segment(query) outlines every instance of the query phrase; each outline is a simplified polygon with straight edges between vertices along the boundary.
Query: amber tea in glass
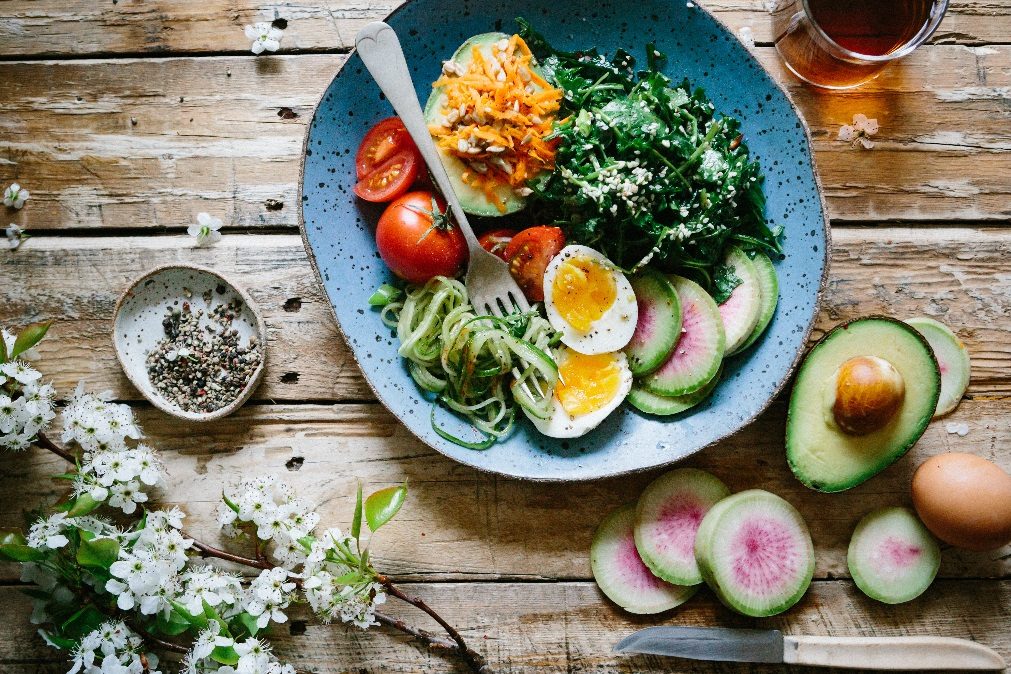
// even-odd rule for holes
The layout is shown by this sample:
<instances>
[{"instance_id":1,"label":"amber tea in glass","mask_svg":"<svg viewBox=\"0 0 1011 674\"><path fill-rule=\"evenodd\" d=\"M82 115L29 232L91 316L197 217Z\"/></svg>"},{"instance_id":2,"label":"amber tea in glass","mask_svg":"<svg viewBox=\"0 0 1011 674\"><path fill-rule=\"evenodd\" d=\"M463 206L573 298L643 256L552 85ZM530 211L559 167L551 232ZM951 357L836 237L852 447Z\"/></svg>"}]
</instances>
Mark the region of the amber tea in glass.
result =
<instances>
[{"instance_id":1,"label":"amber tea in glass","mask_svg":"<svg viewBox=\"0 0 1011 674\"><path fill-rule=\"evenodd\" d=\"M800 78L817 86L836 89L855 87L873 78L889 63L909 53L929 38L937 28L947 8L948 0L779 0L773 14L776 46L787 67Z\"/></svg>"}]
</instances>

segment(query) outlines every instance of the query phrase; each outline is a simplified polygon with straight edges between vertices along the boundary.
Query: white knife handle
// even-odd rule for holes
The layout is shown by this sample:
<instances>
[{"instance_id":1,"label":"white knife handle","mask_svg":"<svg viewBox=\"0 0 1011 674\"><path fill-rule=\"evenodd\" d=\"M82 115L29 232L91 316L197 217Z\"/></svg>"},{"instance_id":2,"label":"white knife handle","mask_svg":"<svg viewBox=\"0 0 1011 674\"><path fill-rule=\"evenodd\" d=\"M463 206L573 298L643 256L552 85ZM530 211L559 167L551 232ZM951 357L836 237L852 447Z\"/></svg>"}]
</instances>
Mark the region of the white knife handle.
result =
<instances>
[{"instance_id":1,"label":"white knife handle","mask_svg":"<svg viewBox=\"0 0 1011 674\"><path fill-rule=\"evenodd\" d=\"M784 641L784 663L854 669L922 671L927 670L1003 670L1007 665L999 654L984 645L964 639L924 636L898 637L840 637L818 636L785 636Z\"/></svg>"}]
</instances>

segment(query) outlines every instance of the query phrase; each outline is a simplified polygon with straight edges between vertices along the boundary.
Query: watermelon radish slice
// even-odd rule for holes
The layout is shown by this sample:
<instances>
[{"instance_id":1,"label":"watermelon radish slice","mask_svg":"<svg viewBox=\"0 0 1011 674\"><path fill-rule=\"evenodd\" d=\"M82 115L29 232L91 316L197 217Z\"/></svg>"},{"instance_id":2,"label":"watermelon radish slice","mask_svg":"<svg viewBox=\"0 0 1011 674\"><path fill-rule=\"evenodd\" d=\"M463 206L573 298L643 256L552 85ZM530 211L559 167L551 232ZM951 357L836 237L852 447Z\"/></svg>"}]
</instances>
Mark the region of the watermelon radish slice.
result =
<instances>
[{"instance_id":1,"label":"watermelon radish slice","mask_svg":"<svg viewBox=\"0 0 1011 674\"><path fill-rule=\"evenodd\" d=\"M910 509L899 507L885 507L871 512L861 519L853 533L848 550L847 561L851 576L860 590L873 599L889 604L896 604L910 601L924 592L936 577L940 563L940 550L938 544L923 524Z\"/></svg>"},{"instance_id":2,"label":"watermelon radish slice","mask_svg":"<svg viewBox=\"0 0 1011 674\"><path fill-rule=\"evenodd\" d=\"M682 325L680 338L666 361L654 372L641 380L641 386L648 392L664 396L680 396L697 391L705 386L715 375L722 361L725 349L725 335L723 323L717 306L710 295L696 283L679 276L669 276L679 296L682 313Z\"/></svg>"},{"instance_id":3,"label":"watermelon radish slice","mask_svg":"<svg viewBox=\"0 0 1011 674\"><path fill-rule=\"evenodd\" d=\"M633 376L639 377L649 374L660 366L669 356L681 334L681 310L677 292L673 284L661 273L648 269L630 279L638 306L638 317L635 331L631 340L624 350Z\"/></svg>"},{"instance_id":4,"label":"watermelon radish slice","mask_svg":"<svg viewBox=\"0 0 1011 674\"><path fill-rule=\"evenodd\" d=\"M698 530L695 543L695 555L703 579L726 606L745 615L756 617L770 616L783 612L798 602L810 585L814 571L814 549L807 526L797 510L785 500L766 491L754 489L738 493L719 502L706 514Z\"/></svg>"},{"instance_id":5,"label":"watermelon radish slice","mask_svg":"<svg viewBox=\"0 0 1011 674\"><path fill-rule=\"evenodd\" d=\"M739 350L749 338L757 325L762 307L762 294L758 273L752 261L738 246L730 249L724 262L741 281L731 294L718 308L724 324L726 335L726 354L732 354Z\"/></svg>"},{"instance_id":6,"label":"watermelon radish slice","mask_svg":"<svg viewBox=\"0 0 1011 674\"><path fill-rule=\"evenodd\" d=\"M905 321L916 329L927 341L931 347L937 360L941 375L941 389L936 409L933 417L935 418L948 414L958 406L969 384L971 367L969 354L965 346L947 326L935 320L924 317L918 317Z\"/></svg>"},{"instance_id":7,"label":"watermelon radish slice","mask_svg":"<svg viewBox=\"0 0 1011 674\"><path fill-rule=\"evenodd\" d=\"M636 550L633 529L635 514L635 504L628 504L609 514L598 527L590 548L591 569L595 580L602 592L615 603L627 611L638 614L650 614L659 613L676 607L688 600L698 588L673 585L655 576L643 562Z\"/></svg>"},{"instance_id":8,"label":"watermelon radish slice","mask_svg":"<svg viewBox=\"0 0 1011 674\"><path fill-rule=\"evenodd\" d=\"M730 495L730 491L724 483L710 473L692 468L681 468L669 472L652 482L642 493L637 504L634 530L635 544L641 558L654 574L669 582L681 585L700 585L703 581L694 554L695 535L704 516L714 504Z\"/></svg>"},{"instance_id":9,"label":"watermelon radish slice","mask_svg":"<svg viewBox=\"0 0 1011 674\"><path fill-rule=\"evenodd\" d=\"M769 326L778 304L779 294L778 277L771 259L761 252L757 252L752 261L757 273L761 294L761 304L758 321L751 334L741 347L737 349L736 353L740 353L753 345Z\"/></svg>"},{"instance_id":10,"label":"watermelon radish slice","mask_svg":"<svg viewBox=\"0 0 1011 674\"><path fill-rule=\"evenodd\" d=\"M670 416L682 413L696 406L709 397L719 382L721 375L722 368L714 377L699 390L682 396L663 396L651 393L640 386L634 385L626 399L634 407L645 413L661 416Z\"/></svg>"}]
</instances>

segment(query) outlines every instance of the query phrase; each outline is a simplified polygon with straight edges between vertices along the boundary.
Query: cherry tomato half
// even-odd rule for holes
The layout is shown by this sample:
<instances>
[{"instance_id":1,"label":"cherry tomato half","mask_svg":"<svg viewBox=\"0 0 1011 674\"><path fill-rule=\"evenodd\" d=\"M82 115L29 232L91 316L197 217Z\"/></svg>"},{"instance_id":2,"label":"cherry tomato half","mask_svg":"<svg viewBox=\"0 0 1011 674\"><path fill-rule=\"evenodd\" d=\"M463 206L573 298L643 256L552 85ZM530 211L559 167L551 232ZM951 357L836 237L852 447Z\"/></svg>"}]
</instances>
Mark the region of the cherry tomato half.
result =
<instances>
[{"instance_id":1,"label":"cherry tomato half","mask_svg":"<svg viewBox=\"0 0 1011 674\"><path fill-rule=\"evenodd\" d=\"M499 257L506 261L505 251L512 237L516 235L517 231L513 229L497 229L482 234L479 238L480 245L486 250Z\"/></svg>"},{"instance_id":2,"label":"cherry tomato half","mask_svg":"<svg viewBox=\"0 0 1011 674\"><path fill-rule=\"evenodd\" d=\"M544 300L543 278L545 270L550 260L558 254L565 245L565 236L560 228L548 226L536 226L521 231L512 238L505 250L504 257L514 278L530 302L539 302Z\"/></svg>"},{"instance_id":3,"label":"cherry tomato half","mask_svg":"<svg viewBox=\"0 0 1011 674\"><path fill-rule=\"evenodd\" d=\"M419 162L418 155L413 151L407 150L396 153L385 162L374 169L357 183L354 188L355 195L367 201L374 202L386 202L391 201L403 194L411 187L417 177L419 170Z\"/></svg>"},{"instance_id":4,"label":"cherry tomato half","mask_svg":"<svg viewBox=\"0 0 1011 674\"><path fill-rule=\"evenodd\" d=\"M379 166L385 162L398 151L409 150L417 151L415 144L409 135L401 120L397 117L390 117L379 122L367 132L358 149L355 159L357 178L361 180Z\"/></svg>"},{"instance_id":5,"label":"cherry tomato half","mask_svg":"<svg viewBox=\"0 0 1011 674\"><path fill-rule=\"evenodd\" d=\"M452 277L461 272L468 258L466 241L460 229L447 218L445 201L428 191L414 191L404 195L388 206L380 218L376 233L377 246L381 257L394 274L412 283L423 283L438 275Z\"/></svg>"}]
</instances>

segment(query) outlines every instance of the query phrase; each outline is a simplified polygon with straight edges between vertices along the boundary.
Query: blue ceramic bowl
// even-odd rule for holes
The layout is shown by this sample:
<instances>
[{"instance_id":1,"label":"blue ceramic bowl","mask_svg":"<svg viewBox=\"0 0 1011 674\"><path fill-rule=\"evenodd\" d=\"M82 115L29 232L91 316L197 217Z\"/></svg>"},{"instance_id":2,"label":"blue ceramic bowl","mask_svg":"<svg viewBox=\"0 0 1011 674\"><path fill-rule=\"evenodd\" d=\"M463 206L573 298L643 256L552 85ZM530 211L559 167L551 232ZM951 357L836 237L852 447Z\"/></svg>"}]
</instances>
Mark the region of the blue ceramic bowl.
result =
<instances>
[{"instance_id":1,"label":"blue ceramic bowl","mask_svg":"<svg viewBox=\"0 0 1011 674\"><path fill-rule=\"evenodd\" d=\"M394 280L375 250L374 227L382 210L353 197L355 149L370 126L393 112L356 54L352 54L322 97L307 133L301 198L303 239L348 345L379 400L423 442L453 459L486 471L533 480L585 480L642 470L674 462L728 437L756 419L786 383L803 351L818 308L828 252L827 224L806 126L787 96L731 32L703 10L681 0L596 0L574 16L575 5L554 0L410 0L387 19L398 32L422 102L426 98L442 64L467 37L492 30L515 31L514 17L522 15L561 49L596 47L607 55L624 46L641 58L645 43L652 39L669 57L667 73L705 87L719 111L741 118L746 141L765 169L769 221L785 226L785 260L778 263L781 302L766 335L749 351L728 361L722 381L708 401L684 415L671 418L650 417L624 405L595 430L582 438L562 441L542 436L523 418L511 437L482 452L462 448L436 435L430 423L431 404L413 382L397 352L397 342L366 301L380 284ZM478 439L473 428L441 411L436 420L457 436Z\"/></svg>"}]
</instances>

